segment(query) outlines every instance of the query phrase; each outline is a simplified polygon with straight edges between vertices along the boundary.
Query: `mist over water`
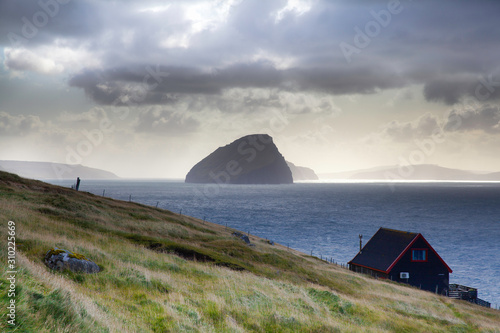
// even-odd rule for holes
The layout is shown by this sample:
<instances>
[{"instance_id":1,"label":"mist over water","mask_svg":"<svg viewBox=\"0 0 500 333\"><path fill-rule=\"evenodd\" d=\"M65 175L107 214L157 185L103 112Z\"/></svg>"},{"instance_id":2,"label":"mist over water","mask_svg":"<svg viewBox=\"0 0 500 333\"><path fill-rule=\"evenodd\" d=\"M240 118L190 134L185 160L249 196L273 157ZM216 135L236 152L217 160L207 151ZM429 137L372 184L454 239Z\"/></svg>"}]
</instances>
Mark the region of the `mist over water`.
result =
<instances>
[{"instance_id":1,"label":"mist over water","mask_svg":"<svg viewBox=\"0 0 500 333\"><path fill-rule=\"evenodd\" d=\"M105 189L105 196L123 200L130 200L149 205L200 218L269 239L306 253L334 259L337 263L346 263L354 257L359 250L359 234L363 234L363 243L367 242L380 227L421 233L451 268L450 283L457 283L478 288L479 297L496 305L500 305L500 183L397 183L393 184L381 183L301 183L290 185L222 185L188 184L178 181L152 180L87 181L83 180L79 190L101 195Z\"/></svg>"}]
</instances>

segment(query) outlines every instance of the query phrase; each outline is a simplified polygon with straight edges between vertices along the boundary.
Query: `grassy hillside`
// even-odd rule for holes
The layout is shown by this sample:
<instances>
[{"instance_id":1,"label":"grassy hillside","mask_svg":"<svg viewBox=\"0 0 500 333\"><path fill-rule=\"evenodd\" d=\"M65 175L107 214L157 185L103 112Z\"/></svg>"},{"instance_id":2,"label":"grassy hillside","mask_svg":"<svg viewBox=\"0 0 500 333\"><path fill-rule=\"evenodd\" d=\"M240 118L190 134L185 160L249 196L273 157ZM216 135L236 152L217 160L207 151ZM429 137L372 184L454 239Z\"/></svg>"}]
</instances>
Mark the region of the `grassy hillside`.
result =
<instances>
[{"instance_id":1,"label":"grassy hillside","mask_svg":"<svg viewBox=\"0 0 500 333\"><path fill-rule=\"evenodd\" d=\"M344 332L500 332L500 312L393 283L380 281L352 273L336 266L279 245L270 245L265 240L250 236L254 248L247 245L222 226L142 205L105 198L18 177L0 171L0 213L2 245L0 249L3 273L7 271L7 224L10 219L16 223L17 249L16 332ZM89 275L50 271L43 263L44 253L55 246L80 253L96 262L102 269L101 273ZM9 302L7 274L2 273L0 289L0 331L14 331L5 319Z\"/></svg>"}]
</instances>

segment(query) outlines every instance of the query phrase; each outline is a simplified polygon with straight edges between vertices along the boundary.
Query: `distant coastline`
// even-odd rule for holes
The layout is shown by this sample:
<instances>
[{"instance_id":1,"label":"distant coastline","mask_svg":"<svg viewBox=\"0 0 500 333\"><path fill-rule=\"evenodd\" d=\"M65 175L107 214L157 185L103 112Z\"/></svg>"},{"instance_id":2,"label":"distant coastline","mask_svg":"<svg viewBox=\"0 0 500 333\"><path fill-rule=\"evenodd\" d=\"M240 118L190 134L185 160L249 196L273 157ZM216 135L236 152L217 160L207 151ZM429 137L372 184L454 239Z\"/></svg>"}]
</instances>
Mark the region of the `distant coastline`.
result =
<instances>
[{"instance_id":1,"label":"distant coastline","mask_svg":"<svg viewBox=\"0 0 500 333\"><path fill-rule=\"evenodd\" d=\"M42 180L62 180L75 179L78 177L88 179L120 179L120 177L113 173L105 170L78 165L74 165L58 163L29 161L22 161L0 160L0 171L4 171L17 174L22 177L26 178Z\"/></svg>"},{"instance_id":2,"label":"distant coastline","mask_svg":"<svg viewBox=\"0 0 500 333\"><path fill-rule=\"evenodd\" d=\"M368 169L364 169L351 171L332 173L326 173L318 174L320 180L349 180L387 182L430 181L500 181L500 172L487 172L471 171L447 168L436 165L428 164L423 164L419 165L397 166L385 166Z\"/></svg>"}]
</instances>

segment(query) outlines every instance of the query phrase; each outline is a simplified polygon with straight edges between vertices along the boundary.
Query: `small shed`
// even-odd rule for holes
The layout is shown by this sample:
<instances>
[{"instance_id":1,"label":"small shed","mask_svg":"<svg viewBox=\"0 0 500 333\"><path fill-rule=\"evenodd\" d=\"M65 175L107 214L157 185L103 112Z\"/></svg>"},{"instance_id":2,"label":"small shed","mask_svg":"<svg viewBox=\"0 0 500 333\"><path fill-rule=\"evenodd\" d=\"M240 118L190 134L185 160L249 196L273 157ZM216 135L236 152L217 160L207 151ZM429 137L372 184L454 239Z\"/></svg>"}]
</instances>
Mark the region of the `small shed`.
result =
<instances>
[{"instance_id":1,"label":"small shed","mask_svg":"<svg viewBox=\"0 0 500 333\"><path fill-rule=\"evenodd\" d=\"M443 294L447 294L449 287L449 273L453 273L450 268L421 234L384 228L380 228L353 259L348 263L350 270L357 272L371 275L378 278L390 279L394 281L405 283L418 287L421 289Z\"/></svg>"}]
</instances>

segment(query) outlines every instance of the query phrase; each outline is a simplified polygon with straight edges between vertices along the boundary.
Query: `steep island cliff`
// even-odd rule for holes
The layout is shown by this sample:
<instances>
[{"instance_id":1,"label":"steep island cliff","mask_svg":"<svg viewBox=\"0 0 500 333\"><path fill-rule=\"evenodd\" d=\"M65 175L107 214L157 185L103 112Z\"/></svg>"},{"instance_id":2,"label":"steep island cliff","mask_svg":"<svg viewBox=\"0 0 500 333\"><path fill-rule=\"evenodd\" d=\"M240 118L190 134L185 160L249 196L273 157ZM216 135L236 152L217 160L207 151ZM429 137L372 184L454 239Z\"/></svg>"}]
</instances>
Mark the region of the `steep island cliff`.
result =
<instances>
[{"instance_id":1,"label":"steep island cliff","mask_svg":"<svg viewBox=\"0 0 500 333\"><path fill-rule=\"evenodd\" d=\"M310 168L299 166L297 166L291 162L287 161L287 163L292 173L293 179L295 181L300 181L317 180L319 179L314 170Z\"/></svg>"},{"instance_id":2,"label":"steep island cliff","mask_svg":"<svg viewBox=\"0 0 500 333\"><path fill-rule=\"evenodd\" d=\"M223 147L220 147L195 165L188 173L185 180L186 183L207 183L230 184L289 184L293 183L292 173L285 160L274 143L272 137L266 134L253 134L241 138Z\"/></svg>"}]
</instances>

